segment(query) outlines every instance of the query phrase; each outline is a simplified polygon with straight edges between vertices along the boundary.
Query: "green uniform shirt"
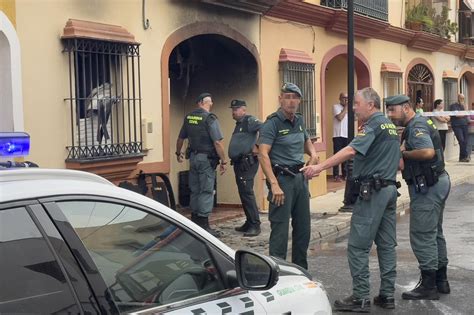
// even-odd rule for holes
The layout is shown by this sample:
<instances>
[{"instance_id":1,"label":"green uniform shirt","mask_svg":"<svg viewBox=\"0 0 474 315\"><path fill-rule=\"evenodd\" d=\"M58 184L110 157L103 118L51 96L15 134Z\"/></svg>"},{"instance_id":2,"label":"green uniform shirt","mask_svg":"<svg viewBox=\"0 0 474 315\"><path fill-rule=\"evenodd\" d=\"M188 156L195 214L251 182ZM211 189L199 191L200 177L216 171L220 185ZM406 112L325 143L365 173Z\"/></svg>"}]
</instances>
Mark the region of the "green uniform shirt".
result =
<instances>
[{"instance_id":1,"label":"green uniform shirt","mask_svg":"<svg viewBox=\"0 0 474 315\"><path fill-rule=\"evenodd\" d=\"M434 147L427 124L430 124L434 126L431 120L427 120L420 115L421 114L417 114L414 118L410 120L406 127L405 132L407 132L406 137L405 148L408 150L426 149L427 148L433 149Z\"/></svg>"},{"instance_id":2,"label":"green uniform shirt","mask_svg":"<svg viewBox=\"0 0 474 315\"><path fill-rule=\"evenodd\" d=\"M280 110L267 117L267 119L261 128L259 137L258 144L264 144L271 145L272 147L269 155L272 165L279 164L279 165L292 166L299 165L304 163L304 145L309 136L305 128L302 116L298 113L296 114L293 122L285 118L284 113Z\"/></svg>"},{"instance_id":3,"label":"green uniform shirt","mask_svg":"<svg viewBox=\"0 0 474 315\"><path fill-rule=\"evenodd\" d=\"M262 126L262 122L255 117L251 115L246 115L237 121L230 141L228 154L230 159L236 159L243 155L251 153L257 139L257 133Z\"/></svg>"},{"instance_id":4,"label":"green uniform shirt","mask_svg":"<svg viewBox=\"0 0 474 315\"><path fill-rule=\"evenodd\" d=\"M357 152L354 158L353 177L365 179L377 174L382 179L395 181L399 163L401 156L399 145L399 139L395 125L381 113L379 112L372 115L349 145Z\"/></svg>"}]
</instances>

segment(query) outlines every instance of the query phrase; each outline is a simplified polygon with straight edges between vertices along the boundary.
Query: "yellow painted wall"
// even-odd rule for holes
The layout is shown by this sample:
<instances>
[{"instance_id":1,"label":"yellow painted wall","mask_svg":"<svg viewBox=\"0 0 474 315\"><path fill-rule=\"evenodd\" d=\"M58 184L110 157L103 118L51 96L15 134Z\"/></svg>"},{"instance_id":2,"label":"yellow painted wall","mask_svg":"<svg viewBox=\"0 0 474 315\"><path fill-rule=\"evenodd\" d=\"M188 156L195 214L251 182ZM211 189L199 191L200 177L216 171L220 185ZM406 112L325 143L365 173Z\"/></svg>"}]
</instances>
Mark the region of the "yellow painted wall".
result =
<instances>
[{"instance_id":1,"label":"yellow painted wall","mask_svg":"<svg viewBox=\"0 0 474 315\"><path fill-rule=\"evenodd\" d=\"M0 0L0 11L3 11L13 25L14 26L16 26L16 1L14 0Z\"/></svg>"},{"instance_id":2,"label":"yellow painted wall","mask_svg":"<svg viewBox=\"0 0 474 315\"><path fill-rule=\"evenodd\" d=\"M60 37L68 18L79 19L122 26L135 36L136 40L140 42L142 98L142 117L153 123L153 134L147 134L148 147L152 147L144 161L163 161L161 111L161 54L163 45L168 37L179 28L192 22L203 21L219 22L239 31L258 47L259 25L258 16L252 15L210 5L205 5L183 0L146 1L146 15L150 22L151 28L145 31L142 26L142 12L141 1L122 0L71 0L56 1L36 0L23 0L16 3L18 33L22 47L23 78L25 115L25 128L32 136L32 148L30 158L45 167L64 167L66 152L65 147L70 142L69 109L68 104L63 101L69 94L67 55L63 53Z\"/></svg>"}]
</instances>

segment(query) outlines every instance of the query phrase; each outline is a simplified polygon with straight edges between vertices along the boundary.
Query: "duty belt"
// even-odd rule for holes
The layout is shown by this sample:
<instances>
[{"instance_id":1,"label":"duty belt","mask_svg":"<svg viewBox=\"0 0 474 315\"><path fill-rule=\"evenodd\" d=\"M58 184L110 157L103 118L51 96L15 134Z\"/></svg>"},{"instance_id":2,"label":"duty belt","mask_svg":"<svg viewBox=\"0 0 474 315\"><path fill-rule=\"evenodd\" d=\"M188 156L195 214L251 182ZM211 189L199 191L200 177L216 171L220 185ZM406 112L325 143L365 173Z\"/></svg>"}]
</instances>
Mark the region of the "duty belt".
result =
<instances>
[{"instance_id":1,"label":"duty belt","mask_svg":"<svg viewBox=\"0 0 474 315\"><path fill-rule=\"evenodd\" d=\"M434 172L434 173L436 177L440 177L442 175L446 173L446 170L445 170L438 172ZM409 185L413 185L415 183L412 177L411 179L409 179L405 180L406 184Z\"/></svg>"},{"instance_id":2,"label":"duty belt","mask_svg":"<svg viewBox=\"0 0 474 315\"><path fill-rule=\"evenodd\" d=\"M240 155L239 157L232 159L231 160L231 165L239 164L244 159L252 159L253 162L256 162L258 159L257 155L255 155L251 153L252 154Z\"/></svg>"},{"instance_id":3,"label":"duty belt","mask_svg":"<svg viewBox=\"0 0 474 315\"><path fill-rule=\"evenodd\" d=\"M275 175L279 175L292 176L292 177L296 176L296 174L300 173L300 169L305 165L303 164L293 165L291 166L275 164L276 165L272 165L272 168Z\"/></svg>"}]
</instances>

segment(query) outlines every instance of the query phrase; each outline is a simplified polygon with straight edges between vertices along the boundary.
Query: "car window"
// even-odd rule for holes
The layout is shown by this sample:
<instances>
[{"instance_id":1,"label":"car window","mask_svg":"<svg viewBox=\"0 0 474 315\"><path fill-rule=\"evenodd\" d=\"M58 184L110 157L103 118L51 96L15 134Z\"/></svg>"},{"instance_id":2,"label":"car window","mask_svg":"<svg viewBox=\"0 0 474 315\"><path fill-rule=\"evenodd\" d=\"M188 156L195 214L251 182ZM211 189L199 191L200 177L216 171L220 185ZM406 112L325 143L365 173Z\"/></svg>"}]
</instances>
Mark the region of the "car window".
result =
<instances>
[{"instance_id":1,"label":"car window","mask_svg":"<svg viewBox=\"0 0 474 315\"><path fill-rule=\"evenodd\" d=\"M87 249L110 290L120 310L126 312L153 306L162 305L222 290L223 285L205 244L185 231L153 214L124 205L105 202L83 201L57 203Z\"/></svg>"},{"instance_id":2,"label":"car window","mask_svg":"<svg viewBox=\"0 0 474 315\"><path fill-rule=\"evenodd\" d=\"M81 313L65 276L42 235L24 207L5 210L0 210L0 313L36 313L49 314L58 312L69 313Z\"/></svg>"}]
</instances>

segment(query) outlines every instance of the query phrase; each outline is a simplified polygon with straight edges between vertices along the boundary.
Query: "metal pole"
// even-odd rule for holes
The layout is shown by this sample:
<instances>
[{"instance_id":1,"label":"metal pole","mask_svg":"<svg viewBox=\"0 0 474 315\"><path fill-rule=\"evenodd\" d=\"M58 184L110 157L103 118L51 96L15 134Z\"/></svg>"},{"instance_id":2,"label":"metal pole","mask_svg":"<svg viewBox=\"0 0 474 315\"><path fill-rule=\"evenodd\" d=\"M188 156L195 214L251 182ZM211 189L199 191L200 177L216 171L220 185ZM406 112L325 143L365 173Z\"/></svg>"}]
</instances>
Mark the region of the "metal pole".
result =
<instances>
[{"instance_id":1,"label":"metal pole","mask_svg":"<svg viewBox=\"0 0 474 315\"><path fill-rule=\"evenodd\" d=\"M347 43L348 49L347 54L348 66L347 70L348 94L348 109L347 113L348 117L348 141L351 141L354 137L354 114L353 110L354 92L354 35L353 16L354 10L353 1L349 0L347 3L347 26L348 30ZM343 212L351 212L353 207L352 198L352 191L354 188L354 183L352 179L352 173L353 161L349 159L346 164L347 169L346 172L347 173L344 197L343 201L344 205L339 210Z\"/></svg>"},{"instance_id":2,"label":"metal pole","mask_svg":"<svg viewBox=\"0 0 474 315\"><path fill-rule=\"evenodd\" d=\"M348 32L347 43L348 49L347 53L348 63L348 110L347 114L348 116L348 140L351 141L354 137L354 114L353 110L354 90L354 27L353 22L354 6L353 1L347 1L347 22Z\"/></svg>"}]
</instances>

